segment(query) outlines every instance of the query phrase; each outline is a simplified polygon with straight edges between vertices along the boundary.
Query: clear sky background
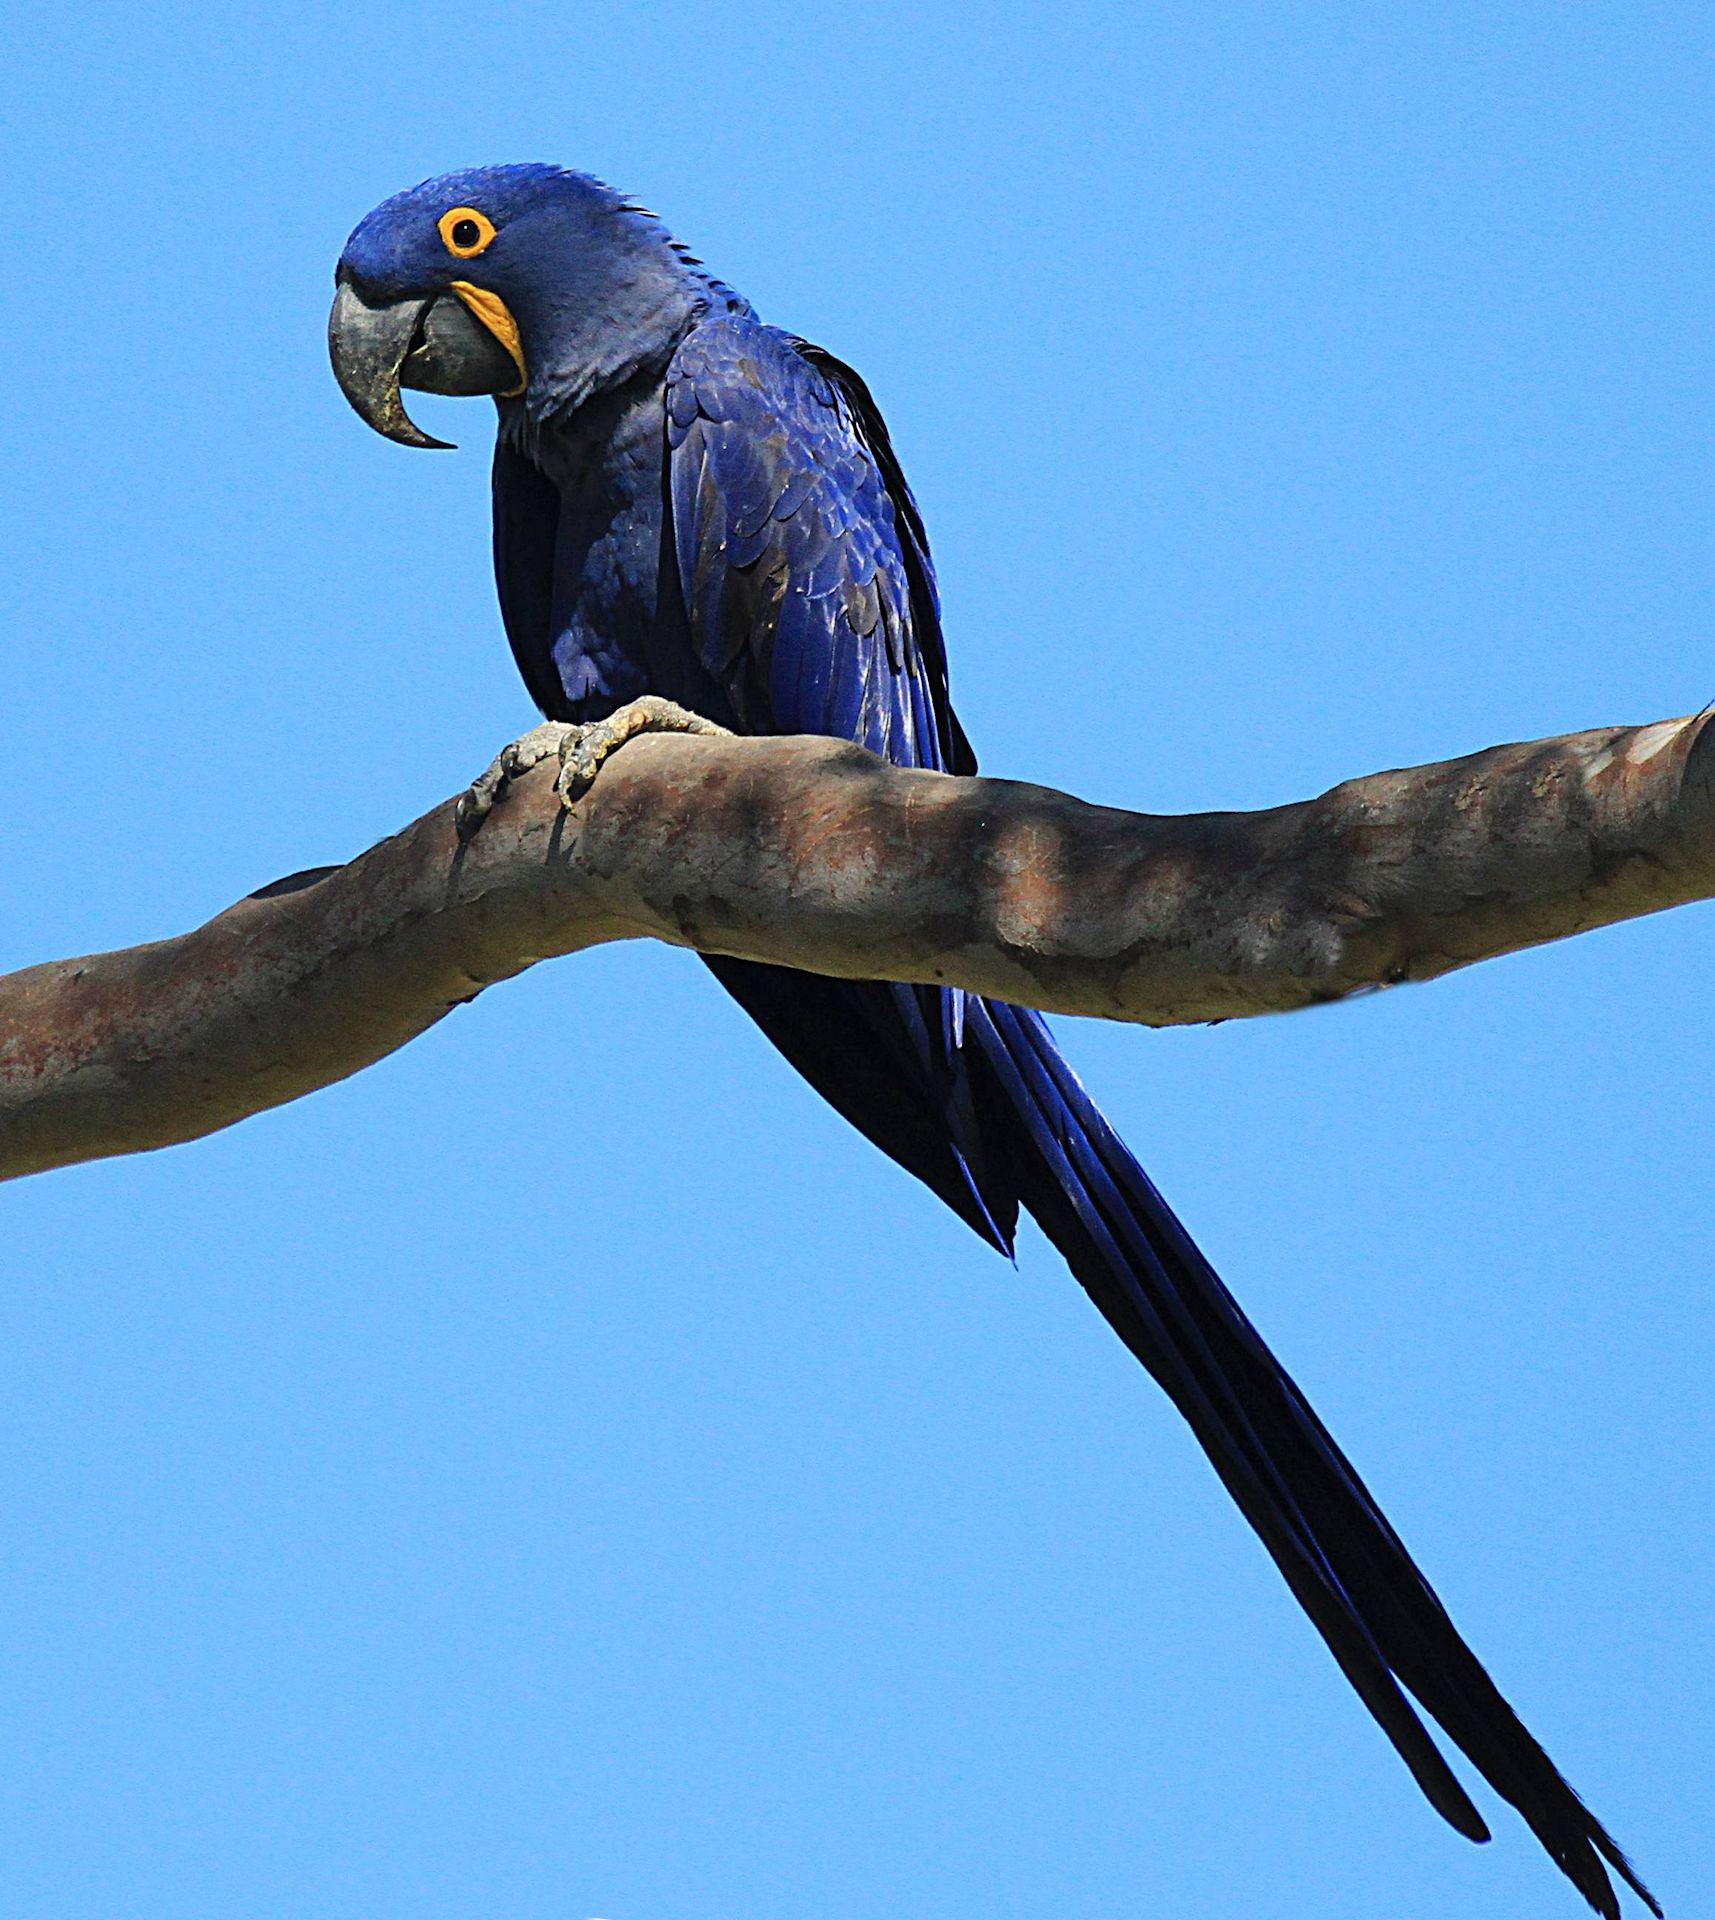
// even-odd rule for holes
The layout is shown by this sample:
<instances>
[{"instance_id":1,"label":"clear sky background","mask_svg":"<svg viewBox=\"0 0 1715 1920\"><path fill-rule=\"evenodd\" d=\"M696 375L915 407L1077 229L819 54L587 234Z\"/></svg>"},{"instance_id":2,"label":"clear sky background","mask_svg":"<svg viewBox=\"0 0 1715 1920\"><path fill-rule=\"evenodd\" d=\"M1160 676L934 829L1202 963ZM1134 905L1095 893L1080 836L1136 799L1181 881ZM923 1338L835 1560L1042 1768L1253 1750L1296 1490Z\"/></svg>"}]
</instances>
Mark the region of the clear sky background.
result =
<instances>
[{"instance_id":1,"label":"clear sky background","mask_svg":"<svg viewBox=\"0 0 1715 1920\"><path fill-rule=\"evenodd\" d=\"M987 765L1142 809L1261 805L1495 741L1690 711L1714 695L1710 490L1711 18L1696 4L966 6L317 4L155 9L30 3L7 29L1 963L13 965L177 932L277 874L347 856L437 802L531 720L491 601L485 404L423 403L458 454L407 455L349 414L323 357L331 268L348 228L389 192L458 164L561 159L633 189L764 312L855 362L881 397L935 538L960 707ZM1163 1401L1036 1236L1012 1272L797 1084L686 955L632 946L539 968L353 1081L198 1145L7 1188L0 1316L0 1911L19 1920L1443 1920L1570 1920L1580 1904L1501 1803L1491 1848L1462 1843L1422 1803ZM1715 1906L1710 914L1699 907L1319 1014L1170 1034L1068 1023L1067 1048L1361 1467L1502 1686L1679 1917Z\"/></svg>"}]
</instances>

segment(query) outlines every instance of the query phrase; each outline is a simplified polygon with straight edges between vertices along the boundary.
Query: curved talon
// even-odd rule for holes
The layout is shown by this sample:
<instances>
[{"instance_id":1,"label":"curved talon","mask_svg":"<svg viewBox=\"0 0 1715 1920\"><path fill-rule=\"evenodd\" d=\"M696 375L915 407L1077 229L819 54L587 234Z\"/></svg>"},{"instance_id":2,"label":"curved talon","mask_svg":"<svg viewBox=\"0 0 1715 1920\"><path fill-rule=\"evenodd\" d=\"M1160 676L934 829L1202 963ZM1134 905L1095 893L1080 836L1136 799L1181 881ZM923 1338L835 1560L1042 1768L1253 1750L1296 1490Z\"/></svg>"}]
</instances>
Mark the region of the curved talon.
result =
<instances>
[{"instance_id":1,"label":"curved talon","mask_svg":"<svg viewBox=\"0 0 1715 1920\"><path fill-rule=\"evenodd\" d=\"M559 749L560 767L554 787L564 807L571 805L591 783L606 757L625 738L613 729L611 722L597 722L578 728L561 742Z\"/></svg>"},{"instance_id":2,"label":"curved talon","mask_svg":"<svg viewBox=\"0 0 1715 1920\"><path fill-rule=\"evenodd\" d=\"M730 731L660 696L645 695L616 710L606 719L590 723L545 722L506 746L466 791L455 808L455 827L462 842L473 836L513 781L556 753L561 764L554 786L563 808L571 806L591 784L609 753L637 734L651 731L719 735Z\"/></svg>"},{"instance_id":3,"label":"curved talon","mask_svg":"<svg viewBox=\"0 0 1715 1920\"><path fill-rule=\"evenodd\" d=\"M638 734L648 732L671 732L724 736L729 730L661 696L643 695L618 709L606 719L567 730L559 745L560 770L555 787L563 806L570 806L593 781L605 760L617 747Z\"/></svg>"},{"instance_id":4,"label":"curved talon","mask_svg":"<svg viewBox=\"0 0 1715 1920\"><path fill-rule=\"evenodd\" d=\"M455 826L461 842L471 838L513 781L564 747L566 737L576 735L581 729L562 722L545 722L507 745L459 799L455 811Z\"/></svg>"}]
</instances>

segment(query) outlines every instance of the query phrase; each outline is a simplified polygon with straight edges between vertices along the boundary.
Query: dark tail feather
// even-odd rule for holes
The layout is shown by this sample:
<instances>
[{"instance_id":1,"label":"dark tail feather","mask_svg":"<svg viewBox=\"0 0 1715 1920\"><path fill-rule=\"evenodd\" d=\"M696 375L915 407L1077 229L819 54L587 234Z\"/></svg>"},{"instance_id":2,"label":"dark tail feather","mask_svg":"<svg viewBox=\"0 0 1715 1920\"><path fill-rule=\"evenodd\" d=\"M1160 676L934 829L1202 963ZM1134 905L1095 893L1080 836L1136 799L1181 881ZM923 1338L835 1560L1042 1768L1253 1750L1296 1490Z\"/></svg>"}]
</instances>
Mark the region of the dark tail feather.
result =
<instances>
[{"instance_id":1,"label":"dark tail feather","mask_svg":"<svg viewBox=\"0 0 1715 1920\"><path fill-rule=\"evenodd\" d=\"M938 990L902 985L841 980L722 956L704 956L704 963L792 1065L838 1112L925 1184L990 1245L1011 1256L1017 1201L989 1177L983 1164L983 1138L961 1062L954 1017L962 1017L964 999Z\"/></svg>"},{"instance_id":2,"label":"dark tail feather","mask_svg":"<svg viewBox=\"0 0 1715 1920\"><path fill-rule=\"evenodd\" d=\"M1476 1841L1488 1838L1486 1827L1400 1688L1408 1689L1498 1793L1515 1806L1552 1857L1598 1914L1617 1920L1618 1906L1603 1860L1659 1915L1662 1911L1621 1852L1498 1692L1347 1460L1059 1054L1039 1016L1008 1005L971 1002L966 1041L993 1079L992 1099L979 1099L1002 1168L1111 1326L1170 1396L1344 1671L1431 1801L1456 1829Z\"/></svg>"}]
</instances>

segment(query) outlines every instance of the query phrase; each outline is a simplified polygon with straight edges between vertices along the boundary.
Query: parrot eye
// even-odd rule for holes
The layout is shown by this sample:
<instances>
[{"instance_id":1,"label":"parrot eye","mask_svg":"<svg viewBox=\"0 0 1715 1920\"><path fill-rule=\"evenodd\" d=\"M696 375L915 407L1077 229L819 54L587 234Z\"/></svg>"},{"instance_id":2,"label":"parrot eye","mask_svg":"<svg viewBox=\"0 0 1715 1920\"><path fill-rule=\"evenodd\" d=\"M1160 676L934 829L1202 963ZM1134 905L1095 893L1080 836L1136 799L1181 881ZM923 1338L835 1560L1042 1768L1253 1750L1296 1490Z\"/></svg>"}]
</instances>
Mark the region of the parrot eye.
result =
<instances>
[{"instance_id":1,"label":"parrot eye","mask_svg":"<svg viewBox=\"0 0 1715 1920\"><path fill-rule=\"evenodd\" d=\"M481 253L495 237L496 230L492 222L481 212L471 207L455 207L442 215L437 223L438 232L449 252L461 259L471 258Z\"/></svg>"}]
</instances>

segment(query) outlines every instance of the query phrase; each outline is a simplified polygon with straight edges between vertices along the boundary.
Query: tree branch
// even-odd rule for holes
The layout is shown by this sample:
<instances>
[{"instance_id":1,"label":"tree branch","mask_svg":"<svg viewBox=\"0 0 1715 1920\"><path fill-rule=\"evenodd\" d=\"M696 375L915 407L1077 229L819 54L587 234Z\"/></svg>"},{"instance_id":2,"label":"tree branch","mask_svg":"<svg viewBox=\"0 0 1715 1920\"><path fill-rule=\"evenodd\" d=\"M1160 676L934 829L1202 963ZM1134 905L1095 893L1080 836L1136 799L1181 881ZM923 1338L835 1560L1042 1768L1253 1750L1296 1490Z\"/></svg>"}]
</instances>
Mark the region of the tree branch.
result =
<instances>
[{"instance_id":1,"label":"tree branch","mask_svg":"<svg viewBox=\"0 0 1715 1920\"><path fill-rule=\"evenodd\" d=\"M190 1139L349 1075L402 1045L466 999L544 958L636 936L850 977L947 983L1047 1010L1164 1025L1285 1011L1386 984L1429 978L1484 958L1715 894L1715 722L1702 716L1500 747L1455 761L1353 780L1312 801L1256 813L1158 817L1098 808L1046 788L901 770L828 739L640 738L616 753L572 812L557 811L550 766L526 776L462 848L448 802L346 865L274 884L178 939L29 969L0 979L0 1178Z\"/></svg>"}]
</instances>

